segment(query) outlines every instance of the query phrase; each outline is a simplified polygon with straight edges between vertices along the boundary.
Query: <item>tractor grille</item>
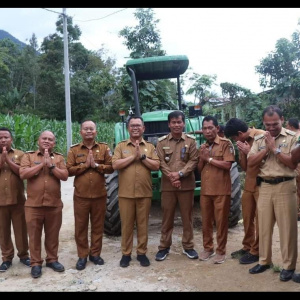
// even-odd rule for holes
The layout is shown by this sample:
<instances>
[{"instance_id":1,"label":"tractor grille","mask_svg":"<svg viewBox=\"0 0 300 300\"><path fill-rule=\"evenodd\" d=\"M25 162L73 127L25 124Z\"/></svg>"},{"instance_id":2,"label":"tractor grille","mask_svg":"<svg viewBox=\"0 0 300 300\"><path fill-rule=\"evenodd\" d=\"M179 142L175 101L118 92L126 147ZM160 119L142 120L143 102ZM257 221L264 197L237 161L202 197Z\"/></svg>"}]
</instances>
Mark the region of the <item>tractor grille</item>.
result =
<instances>
[{"instance_id":1,"label":"tractor grille","mask_svg":"<svg viewBox=\"0 0 300 300\"><path fill-rule=\"evenodd\" d=\"M159 121L155 122L144 122L145 126L144 139L152 143L156 146L158 138L169 133L170 132L167 121Z\"/></svg>"}]
</instances>

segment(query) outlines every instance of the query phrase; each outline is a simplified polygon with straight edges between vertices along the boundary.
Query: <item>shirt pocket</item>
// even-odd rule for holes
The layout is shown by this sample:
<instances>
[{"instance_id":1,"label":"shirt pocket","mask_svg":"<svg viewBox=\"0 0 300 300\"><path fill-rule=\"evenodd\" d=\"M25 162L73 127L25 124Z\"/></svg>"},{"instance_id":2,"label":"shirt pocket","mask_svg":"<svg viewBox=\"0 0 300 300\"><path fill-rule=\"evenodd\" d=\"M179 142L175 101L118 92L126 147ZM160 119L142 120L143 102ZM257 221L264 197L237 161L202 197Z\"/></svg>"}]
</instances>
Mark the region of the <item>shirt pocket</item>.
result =
<instances>
[{"instance_id":1,"label":"shirt pocket","mask_svg":"<svg viewBox=\"0 0 300 300\"><path fill-rule=\"evenodd\" d=\"M95 152L97 153L94 155L94 161L99 164L103 164L105 161L104 153Z\"/></svg>"},{"instance_id":2,"label":"shirt pocket","mask_svg":"<svg viewBox=\"0 0 300 300\"><path fill-rule=\"evenodd\" d=\"M212 155L211 155L214 159L219 160L221 160L219 161L223 160L223 154L221 149L216 149L218 150L212 150Z\"/></svg>"},{"instance_id":3,"label":"shirt pocket","mask_svg":"<svg viewBox=\"0 0 300 300\"><path fill-rule=\"evenodd\" d=\"M76 159L76 163L77 165L82 164L86 162L86 156L85 155L83 156L78 157L77 155Z\"/></svg>"},{"instance_id":4,"label":"shirt pocket","mask_svg":"<svg viewBox=\"0 0 300 300\"><path fill-rule=\"evenodd\" d=\"M169 149L164 149L164 159L166 163L169 163L171 159L173 154L173 150Z\"/></svg>"}]
</instances>

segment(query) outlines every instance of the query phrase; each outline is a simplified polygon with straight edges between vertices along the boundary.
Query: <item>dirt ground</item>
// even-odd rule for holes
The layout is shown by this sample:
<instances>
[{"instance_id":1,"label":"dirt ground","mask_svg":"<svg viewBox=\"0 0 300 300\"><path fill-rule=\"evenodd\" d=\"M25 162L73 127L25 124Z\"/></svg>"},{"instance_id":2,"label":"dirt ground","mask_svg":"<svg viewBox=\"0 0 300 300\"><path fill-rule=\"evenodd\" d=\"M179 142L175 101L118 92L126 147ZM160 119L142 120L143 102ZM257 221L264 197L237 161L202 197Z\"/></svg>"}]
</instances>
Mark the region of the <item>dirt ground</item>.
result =
<instances>
[{"instance_id":1,"label":"dirt ground","mask_svg":"<svg viewBox=\"0 0 300 300\"><path fill-rule=\"evenodd\" d=\"M161 212L159 204L153 204L151 211L149 231L148 256L152 265L142 268L136 258L135 247L132 254L132 260L128 268L120 268L119 263L121 256L120 237L104 237L101 256L106 263L100 267L88 262L85 270L77 272L75 265L78 258L74 237L74 224L72 195L73 191L73 179L69 178L67 182L62 182L62 197L64 202L63 217L63 223L60 234L59 260L65 267L65 272L57 273L43 265L42 276L36 280L31 277L29 268L20 263L18 257L14 258L12 266L8 271L0 274L0 291L68 292L143 291L166 292L201 292L205 291L214 292L267 291L271 292L278 291L285 292L300 291L300 285L291 281L282 283L279 279L279 273L269 269L263 273L255 275L249 274L248 269L255 265L240 265L237 259L232 259L229 253L241 248L241 243L243 236L243 228L241 223L229 230L227 249L227 260L221 265L213 264L211 260L205 262L189 259L182 253L181 240L182 227L179 212L176 216L173 237L173 244L169 255L165 261L159 262L154 260L160 238ZM202 235L199 214L199 203L195 203L195 248L199 253L202 249ZM273 263L281 268L281 258L279 246L279 240L277 227L275 227L273 241ZM300 259L299 257L297 271L300 272Z\"/></svg>"}]
</instances>

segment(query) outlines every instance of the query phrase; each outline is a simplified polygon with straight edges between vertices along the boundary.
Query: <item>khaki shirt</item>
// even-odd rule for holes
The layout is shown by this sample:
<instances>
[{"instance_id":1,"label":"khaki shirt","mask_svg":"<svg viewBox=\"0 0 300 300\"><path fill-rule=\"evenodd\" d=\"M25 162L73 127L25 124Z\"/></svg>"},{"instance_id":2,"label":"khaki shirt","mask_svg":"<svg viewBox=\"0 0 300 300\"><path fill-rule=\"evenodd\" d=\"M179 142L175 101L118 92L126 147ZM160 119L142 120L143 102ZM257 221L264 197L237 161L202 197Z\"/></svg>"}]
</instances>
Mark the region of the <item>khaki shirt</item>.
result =
<instances>
[{"instance_id":1,"label":"khaki shirt","mask_svg":"<svg viewBox=\"0 0 300 300\"><path fill-rule=\"evenodd\" d=\"M194 171L197 166L198 162L198 152L196 142L194 137L187 134L183 133L179 141L173 138L171 132L169 134L159 138L156 148L160 161L160 168L162 172L162 176L161 187L162 191L178 191L179 188L173 187L168 177L169 172L177 172L182 171L184 175L180 180L181 182L181 190L194 190L196 186L195 183L195 178Z\"/></svg>"},{"instance_id":2,"label":"khaki shirt","mask_svg":"<svg viewBox=\"0 0 300 300\"><path fill-rule=\"evenodd\" d=\"M62 207L63 205L61 198L61 181L57 177L53 175L52 170L47 167L45 167L32 177L27 179L27 201L25 202L25 206L30 207ZM36 166L38 164L42 163L44 156L39 150L33 151L26 152L23 156L21 160L20 170ZM57 168L66 169L64 158L62 154L55 152L51 152L50 155L53 164L55 164Z\"/></svg>"},{"instance_id":3,"label":"khaki shirt","mask_svg":"<svg viewBox=\"0 0 300 300\"><path fill-rule=\"evenodd\" d=\"M118 193L119 197L130 198L143 198L148 197L152 198L153 194L152 187L152 183L151 170L144 165L142 161L136 160L126 167L118 170L119 174L119 189ZM119 159L122 159L134 155L135 151L135 145L128 139L118 143L114 151L114 156L113 154L112 161L114 162ZM151 143L142 139L140 143L139 142L141 154L145 154L148 158L159 161L154 145Z\"/></svg>"},{"instance_id":4,"label":"khaki shirt","mask_svg":"<svg viewBox=\"0 0 300 300\"><path fill-rule=\"evenodd\" d=\"M281 162L279 160L276 156L271 150L266 159L262 160L262 161L259 167L260 169L258 175L259 176L266 179L269 179L277 177L295 177L296 175L295 171L286 166ZM275 139L276 148L280 148L282 153L290 155L292 149L295 147L297 139L294 131L282 128L281 132ZM265 140L264 135L256 136L250 151L248 155L248 158L253 155L266 148Z\"/></svg>"},{"instance_id":5,"label":"khaki shirt","mask_svg":"<svg viewBox=\"0 0 300 300\"><path fill-rule=\"evenodd\" d=\"M222 169L206 162L201 172L201 195L231 195L231 181L230 170ZM231 162L235 162L235 155L234 148L232 143L229 139L220 137L217 135L211 147L207 142L199 147L208 147L210 150L210 157L216 160Z\"/></svg>"},{"instance_id":6,"label":"khaki shirt","mask_svg":"<svg viewBox=\"0 0 300 300\"><path fill-rule=\"evenodd\" d=\"M89 149L81 141L81 143L71 146L67 158L67 167L70 177L75 175L74 184L74 195L84 198L99 198L107 195L105 184L105 179L104 174L109 174L113 173L112 162L112 154L110 149L106 143L99 142L95 142L92 148L93 155L95 163L99 164L98 168L86 167L86 160L89 153Z\"/></svg>"},{"instance_id":7,"label":"khaki shirt","mask_svg":"<svg viewBox=\"0 0 300 300\"><path fill-rule=\"evenodd\" d=\"M257 186L256 182L256 178L259 172L259 166L257 166L249 167L247 164L247 168L245 174L245 183L244 190L252 192L255 192ZM247 141L251 148L252 146L254 141L254 137L265 133L265 131L260 129L252 128L250 128L250 133ZM239 162L243 159L247 159L247 155L245 154L241 151L239 151Z\"/></svg>"},{"instance_id":8,"label":"khaki shirt","mask_svg":"<svg viewBox=\"0 0 300 300\"><path fill-rule=\"evenodd\" d=\"M5 163L0 170L0 206L14 205L17 204L24 204L26 199L24 193L24 183L22 179L10 169L9 164ZM20 150L13 149L11 148L8 152L8 157L18 165L20 165L21 158L24 154L24 152ZM2 155L0 154L0 160Z\"/></svg>"}]
</instances>

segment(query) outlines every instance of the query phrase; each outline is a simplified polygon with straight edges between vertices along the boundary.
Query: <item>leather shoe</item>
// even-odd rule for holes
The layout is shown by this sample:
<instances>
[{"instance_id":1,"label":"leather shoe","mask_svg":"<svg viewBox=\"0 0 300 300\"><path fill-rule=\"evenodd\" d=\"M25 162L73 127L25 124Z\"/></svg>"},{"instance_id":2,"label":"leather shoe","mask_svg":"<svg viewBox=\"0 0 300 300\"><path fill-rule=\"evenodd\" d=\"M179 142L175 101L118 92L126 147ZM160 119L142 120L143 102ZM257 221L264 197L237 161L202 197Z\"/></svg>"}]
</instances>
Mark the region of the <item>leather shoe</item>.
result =
<instances>
[{"instance_id":1,"label":"leather shoe","mask_svg":"<svg viewBox=\"0 0 300 300\"><path fill-rule=\"evenodd\" d=\"M91 261L96 265L102 265L104 264L104 260L99 256L93 256L89 255L89 260Z\"/></svg>"},{"instance_id":2,"label":"leather shoe","mask_svg":"<svg viewBox=\"0 0 300 300\"><path fill-rule=\"evenodd\" d=\"M292 279L295 269L291 270L288 270L282 269L280 273L280 280L283 281L288 281Z\"/></svg>"},{"instance_id":3,"label":"leather shoe","mask_svg":"<svg viewBox=\"0 0 300 300\"><path fill-rule=\"evenodd\" d=\"M263 265L257 264L257 265L250 269L249 268L249 273L254 274L256 274L261 273L265 271L271 267L270 265Z\"/></svg>"},{"instance_id":4,"label":"leather shoe","mask_svg":"<svg viewBox=\"0 0 300 300\"><path fill-rule=\"evenodd\" d=\"M46 267L50 267L51 268L55 271L57 272L61 272L65 271L65 269L63 265L57 261L50 263L46 263Z\"/></svg>"},{"instance_id":5,"label":"leather shoe","mask_svg":"<svg viewBox=\"0 0 300 300\"><path fill-rule=\"evenodd\" d=\"M33 266L31 269L31 275L33 278L37 278L41 276L42 274L42 266L38 265L37 266Z\"/></svg>"},{"instance_id":6,"label":"leather shoe","mask_svg":"<svg viewBox=\"0 0 300 300\"><path fill-rule=\"evenodd\" d=\"M130 263L131 259L131 256L129 255L130 256L126 255L122 255L122 257L120 261L120 266L123 267L128 267Z\"/></svg>"},{"instance_id":7,"label":"leather shoe","mask_svg":"<svg viewBox=\"0 0 300 300\"><path fill-rule=\"evenodd\" d=\"M30 267L30 258L28 257L26 258L20 259L20 262L29 267Z\"/></svg>"},{"instance_id":8,"label":"leather shoe","mask_svg":"<svg viewBox=\"0 0 300 300\"><path fill-rule=\"evenodd\" d=\"M297 283L300 283L300 273L294 273L292 277L293 281Z\"/></svg>"},{"instance_id":9,"label":"leather shoe","mask_svg":"<svg viewBox=\"0 0 300 300\"><path fill-rule=\"evenodd\" d=\"M76 264L76 268L77 270L81 270L85 269L87 261L87 258L79 258Z\"/></svg>"}]
</instances>

